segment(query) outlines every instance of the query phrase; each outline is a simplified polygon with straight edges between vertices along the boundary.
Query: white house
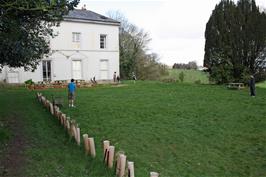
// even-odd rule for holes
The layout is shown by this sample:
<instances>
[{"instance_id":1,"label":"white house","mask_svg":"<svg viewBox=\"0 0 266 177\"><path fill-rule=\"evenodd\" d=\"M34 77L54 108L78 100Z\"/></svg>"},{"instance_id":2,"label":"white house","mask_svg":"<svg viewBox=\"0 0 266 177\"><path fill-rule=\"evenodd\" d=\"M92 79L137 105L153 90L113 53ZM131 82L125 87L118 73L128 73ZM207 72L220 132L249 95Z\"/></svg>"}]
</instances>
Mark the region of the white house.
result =
<instances>
[{"instance_id":1,"label":"white house","mask_svg":"<svg viewBox=\"0 0 266 177\"><path fill-rule=\"evenodd\" d=\"M101 15L88 10L73 10L66 16L64 18L59 27L55 27L54 31L58 33L58 36L50 40L51 53L48 58L43 58L37 68L34 72L25 72L23 68L12 68L4 67L0 75L0 80L4 80L9 83L22 83L31 78L34 82L43 81L70 80L71 78L85 80L89 80L94 77L98 80L111 80L115 71L119 75L119 28L120 24L119 22Z\"/></svg>"}]
</instances>

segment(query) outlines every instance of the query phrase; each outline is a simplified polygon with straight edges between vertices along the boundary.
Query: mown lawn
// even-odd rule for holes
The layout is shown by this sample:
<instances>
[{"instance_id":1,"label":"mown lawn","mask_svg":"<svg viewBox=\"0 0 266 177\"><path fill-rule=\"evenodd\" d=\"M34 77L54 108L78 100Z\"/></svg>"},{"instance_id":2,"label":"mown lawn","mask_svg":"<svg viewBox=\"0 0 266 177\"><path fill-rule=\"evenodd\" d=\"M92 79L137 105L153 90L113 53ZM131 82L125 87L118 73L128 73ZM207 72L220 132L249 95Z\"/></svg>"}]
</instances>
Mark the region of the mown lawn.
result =
<instances>
[{"instance_id":1,"label":"mown lawn","mask_svg":"<svg viewBox=\"0 0 266 177\"><path fill-rule=\"evenodd\" d=\"M179 76L179 75L182 71L184 74L184 78L183 82L186 83L194 83L209 84L209 77L208 73L202 71L196 70L177 69L169 69L169 76L166 76L166 78L170 78L175 79L179 82L181 82Z\"/></svg>"},{"instance_id":2,"label":"mown lawn","mask_svg":"<svg viewBox=\"0 0 266 177\"><path fill-rule=\"evenodd\" d=\"M219 86L180 84L168 84L156 82L142 82L138 81L136 85L128 82L126 87L102 87L86 89L79 89L77 93L77 107L73 109L64 107L63 111L79 122L82 133L87 133L95 138L98 155L102 152L101 146L102 140L109 139L116 146L116 150L122 150L126 152L128 159L135 162L136 176L148 176L149 171L159 171L162 177L195 176L209 177L237 176L241 177L250 176L266 176L266 90L258 88L256 98L249 97L248 90L228 90L224 87ZM51 91L43 92L48 96L52 94L66 97L66 91Z\"/></svg>"},{"instance_id":3,"label":"mown lawn","mask_svg":"<svg viewBox=\"0 0 266 177\"><path fill-rule=\"evenodd\" d=\"M70 140L64 130L59 124L41 104L37 100L34 93L23 88L11 89L4 88L0 89L0 176L12 176L16 173L16 176L31 177L81 177L85 176L96 177L100 176L105 177L112 176L113 172L105 168L102 164L102 159L97 158L93 160L89 157L85 157L83 149L75 144L73 140ZM16 145L13 141L14 138L19 141L23 140L23 142L18 142L21 147L10 147L9 142L11 141ZM4 162L8 160L7 166L4 166L1 162ZM13 126L17 126L16 130L14 130ZM18 163L15 166L11 163ZM19 131L19 135L18 133L13 131ZM15 155L9 153L16 153ZM18 160L13 158L20 158Z\"/></svg>"}]
</instances>

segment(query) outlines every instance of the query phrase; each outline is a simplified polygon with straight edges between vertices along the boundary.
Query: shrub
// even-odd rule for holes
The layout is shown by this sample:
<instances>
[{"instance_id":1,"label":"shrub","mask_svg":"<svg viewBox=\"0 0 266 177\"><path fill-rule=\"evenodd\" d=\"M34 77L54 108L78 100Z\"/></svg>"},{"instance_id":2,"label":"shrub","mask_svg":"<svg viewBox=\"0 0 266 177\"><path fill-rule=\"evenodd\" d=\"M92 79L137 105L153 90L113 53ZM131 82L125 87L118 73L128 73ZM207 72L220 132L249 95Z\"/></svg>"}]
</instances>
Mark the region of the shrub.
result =
<instances>
[{"instance_id":1,"label":"shrub","mask_svg":"<svg viewBox=\"0 0 266 177\"><path fill-rule=\"evenodd\" d=\"M185 75L183 71L180 73L179 74L179 79L182 83L184 80Z\"/></svg>"},{"instance_id":2,"label":"shrub","mask_svg":"<svg viewBox=\"0 0 266 177\"><path fill-rule=\"evenodd\" d=\"M201 80L197 80L193 83L197 84L201 84Z\"/></svg>"},{"instance_id":3,"label":"shrub","mask_svg":"<svg viewBox=\"0 0 266 177\"><path fill-rule=\"evenodd\" d=\"M33 85L35 83L31 80L33 79L30 79L24 82L26 85Z\"/></svg>"}]
</instances>

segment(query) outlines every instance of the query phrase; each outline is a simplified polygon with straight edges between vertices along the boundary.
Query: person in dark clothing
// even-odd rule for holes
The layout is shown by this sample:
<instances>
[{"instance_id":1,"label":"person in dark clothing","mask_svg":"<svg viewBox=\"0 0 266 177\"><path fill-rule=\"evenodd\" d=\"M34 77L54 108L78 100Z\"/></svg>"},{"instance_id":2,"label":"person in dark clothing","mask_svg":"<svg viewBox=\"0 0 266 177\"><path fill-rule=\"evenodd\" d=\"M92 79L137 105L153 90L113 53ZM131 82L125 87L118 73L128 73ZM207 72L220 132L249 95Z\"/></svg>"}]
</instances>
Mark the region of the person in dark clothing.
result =
<instances>
[{"instance_id":1,"label":"person in dark clothing","mask_svg":"<svg viewBox=\"0 0 266 177\"><path fill-rule=\"evenodd\" d=\"M118 75L116 79L119 84L120 82L120 77Z\"/></svg>"},{"instance_id":2,"label":"person in dark clothing","mask_svg":"<svg viewBox=\"0 0 266 177\"><path fill-rule=\"evenodd\" d=\"M252 76L251 74L249 83L250 91L250 96L255 97L255 79L253 75Z\"/></svg>"}]
</instances>

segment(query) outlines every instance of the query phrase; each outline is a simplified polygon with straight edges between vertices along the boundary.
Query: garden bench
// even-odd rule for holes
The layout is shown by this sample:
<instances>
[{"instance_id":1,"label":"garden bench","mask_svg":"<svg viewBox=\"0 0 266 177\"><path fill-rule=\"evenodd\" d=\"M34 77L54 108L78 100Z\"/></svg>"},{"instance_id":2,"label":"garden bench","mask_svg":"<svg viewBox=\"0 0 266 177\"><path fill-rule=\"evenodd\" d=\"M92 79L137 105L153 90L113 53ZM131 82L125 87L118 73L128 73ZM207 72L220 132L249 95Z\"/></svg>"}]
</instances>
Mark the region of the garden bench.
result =
<instances>
[{"instance_id":1,"label":"garden bench","mask_svg":"<svg viewBox=\"0 0 266 177\"><path fill-rule=\"evenodd\" d=\"M244 83L228 83L227 88L232 89L238 89L239 90L244 88Z\"/></svg>"}]
</instances>

